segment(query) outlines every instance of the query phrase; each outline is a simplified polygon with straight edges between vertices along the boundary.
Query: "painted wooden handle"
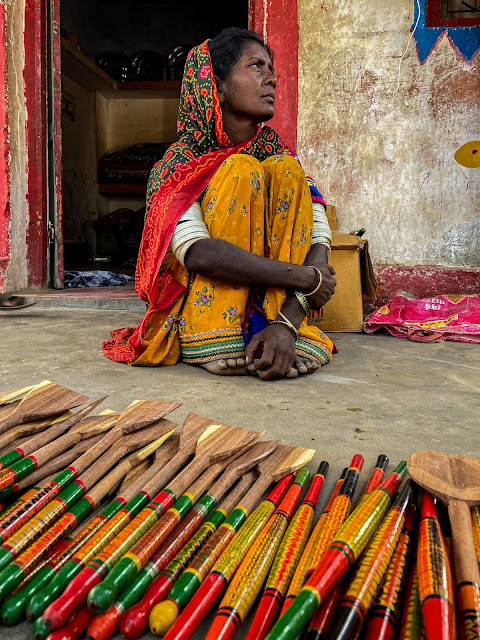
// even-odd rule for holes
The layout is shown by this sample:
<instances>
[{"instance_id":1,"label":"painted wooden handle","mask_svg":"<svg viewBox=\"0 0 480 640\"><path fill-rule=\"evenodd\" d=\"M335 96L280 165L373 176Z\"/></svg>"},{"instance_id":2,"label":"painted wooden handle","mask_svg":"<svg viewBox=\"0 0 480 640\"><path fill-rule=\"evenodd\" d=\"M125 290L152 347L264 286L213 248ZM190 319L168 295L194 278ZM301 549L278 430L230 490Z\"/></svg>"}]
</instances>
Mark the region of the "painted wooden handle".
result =
<instances>
[{"instance_id":1,"label":"painted wooden handle","mask_svg":"<svg viewBox=\"0 0 480 640\"><path fill-rule=\"evenodd\" d=\"M111 489L117 485L131 468L131 463L128 459L123 461L117 465L99 482L89 491L89 495L95 505L98 505L100 501Z\"/></svg>"},{"instance_id":2,"label":"painted wooden handle","mask_svg":"<svg viewBox=\"0 0 480 640\"><path fill-rule=\"evenodd\" d=\"M448 503L448 511L452 529L452 534L454 549L455 570L457 585L466 582L472 582L478 585L480 584L479 566L477 560L472 528L470 508L465 502L453 500Z\"/></svg>"},{"instance_id":3,"label":"painted wooden handle","mask_svg":"<svg viewBox=\"0 0 480 640\"><path fill-rule=\"evenodd\" d=\"M87 487L91 487L95 483L125 454L125 449L120 445L107 451L98 459L94 465L92 465L83 472L80 478L85 484ZM97 445L97 446L101 446L101 442Z\"/></svg>"},{"instance_id":4,"label":"painted wooden handle","mask_svg":"<svg viewBox=\"0 0 480 640\"><path fill-rule=\"evenodd\" d=\"M2 434L12 427L14 427L22 422L23 415L17 410L15 408L12 413L6 416L0 420L0 434Z\"/></svg>"}]
</instances>

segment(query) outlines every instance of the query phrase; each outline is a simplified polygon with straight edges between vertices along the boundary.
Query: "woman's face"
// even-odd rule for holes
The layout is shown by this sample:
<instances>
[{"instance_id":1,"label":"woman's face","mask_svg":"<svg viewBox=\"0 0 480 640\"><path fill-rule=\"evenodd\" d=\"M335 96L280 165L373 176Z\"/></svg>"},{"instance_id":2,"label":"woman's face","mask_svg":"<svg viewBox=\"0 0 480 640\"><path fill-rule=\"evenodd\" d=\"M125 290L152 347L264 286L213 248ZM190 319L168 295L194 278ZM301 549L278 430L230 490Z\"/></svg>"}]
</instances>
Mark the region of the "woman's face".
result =
<instances>
[{"instance_id":1,"label":"woman's face","mask_svg":"<svg viewBox=\"0 0 480 640\"><path fill-rule=\"evenodd\" d=\"M270 57L265 48L255 41L251 40L245 44L241 57L226 80L216 79L218 93L223 113L243 119L247 118L260 123L271 119L274 115L275 89L277 82Z\"/></svg>"}]
</instances>

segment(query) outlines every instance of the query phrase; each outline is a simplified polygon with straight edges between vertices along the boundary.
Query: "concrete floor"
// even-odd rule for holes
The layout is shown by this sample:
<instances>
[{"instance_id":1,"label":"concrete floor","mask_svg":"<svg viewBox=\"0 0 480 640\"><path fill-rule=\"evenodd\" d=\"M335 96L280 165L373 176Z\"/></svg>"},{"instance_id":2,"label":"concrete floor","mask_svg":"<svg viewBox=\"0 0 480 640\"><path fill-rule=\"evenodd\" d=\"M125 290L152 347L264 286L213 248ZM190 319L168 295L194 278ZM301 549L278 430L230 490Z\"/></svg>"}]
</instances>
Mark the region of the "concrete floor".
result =
<instances>
[{"instance_id":1,"label":"concrete floor","mask_svg":"<svg viewBox=\"0 0 480 640\"><path fill-rule=\"evenodd\" d=\"M389 455L391 468L414 451L429 449L480 456L480 430L478 425L480 376L480 347L461 343L418 344L384 335L333 334L340 353L318 373L295 380L283 380L267 383L253 377L235 378L213 377L202 369L182 364L166 368L133 368L110 362L101 355L100 346L111 328L136 325L141 315L139 310L43 308L37 306L21 311L0 313L0 391L49 379L77 390L94 398L110 394L101 407L122 410L134 399L167 399L184 403L171 417L180 423L191 410L227 424L266 430L269 438L278 437L289 443L317 449L310 465L312 472L323 458L330 462L330 472L324 491L324 499L341 471L356 452L365 456L364 483L380 452ZM25 623L12 629L0 629L0 639L23 640L31 637L30 625ZM203 638L208 624L194 638Z\"/></svg>"}]
</instances>

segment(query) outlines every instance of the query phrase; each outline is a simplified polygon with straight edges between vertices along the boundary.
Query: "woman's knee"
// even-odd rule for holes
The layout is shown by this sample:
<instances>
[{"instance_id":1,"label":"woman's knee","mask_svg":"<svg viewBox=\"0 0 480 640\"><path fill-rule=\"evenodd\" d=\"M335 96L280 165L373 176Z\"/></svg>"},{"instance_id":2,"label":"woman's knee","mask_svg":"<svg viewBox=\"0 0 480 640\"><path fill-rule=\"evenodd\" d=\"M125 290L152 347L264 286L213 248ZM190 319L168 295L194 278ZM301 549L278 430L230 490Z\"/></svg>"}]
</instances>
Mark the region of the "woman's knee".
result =
<instances>
[{"instance_id":1,"label":"woman's knee","mask_svg":"<svg viewBox=\"0 0 480 640\"><path fill-rule=\"evenodd\" d=\"M268 176L279 175L283 177L291 178L297 181L301 181L305 180L305 174L298 160L289 154L278 154L268 158L262 162L262 166L263 166L268 180Z\"/></svg>"},{"instance_id":2,"label":"woman's knee","mask_svg":"<svg viewBox=\"0 0 480 640\"><path fill-rule=\"evenodd\" d=\"M246 154L233 154L225 161L233 170L240 170L240 169L253 171L263 173L262 163L254 157Z\"/></svg>"},{"instance_id":3,"label":"woman's knee","mask_svg":"<svg viewBox=\"0 0 480 640\"><path fill-rule=\"evenodd\" d=\"M251 156L244 154L231 154L220 166L209 185L217 188L235 189L241 188L262 193L265 180L265 172L261 162Z\"/></svg>"}]
</instances>

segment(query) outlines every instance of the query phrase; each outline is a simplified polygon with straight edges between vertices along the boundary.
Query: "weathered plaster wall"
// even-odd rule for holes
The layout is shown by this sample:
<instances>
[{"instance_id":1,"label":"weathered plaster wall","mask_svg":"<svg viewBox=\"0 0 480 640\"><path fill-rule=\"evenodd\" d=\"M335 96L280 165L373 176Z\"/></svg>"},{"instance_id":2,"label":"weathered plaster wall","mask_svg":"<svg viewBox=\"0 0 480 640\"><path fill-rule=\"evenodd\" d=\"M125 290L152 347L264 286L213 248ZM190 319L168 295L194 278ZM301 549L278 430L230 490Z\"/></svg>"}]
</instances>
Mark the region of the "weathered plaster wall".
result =
<instances>
[{"instance_id":1,"label":"weathered plaster wall","mask_svg":"<svg viewBox=\"0 0 480 640\"><path fill-rule=\"evenodd\" d=\"M458 57L444 36L424 64L420 65L413 40L401 67L400 80L397 85L399 62L408 42L413 16L413 0L359 0L355 3L335 0L300 0L298 152L308 173L316 178L329 203L336 205L341 231L366 227L374 262L403 265L432 264L451 266L480 266L480 176L478 169L466 169L454 162L454 152L465 143L478 138L480 106L479 54L471 64Z\"/></svg>"},{"instance_id":2,"label":"weathered plaster wall","mask_svg":"<svg viewBox=\"0 0 480 640\"><path fill-rule=\"evenodd\" d=\"M10 260L4 274L4 290L17 289L27 286L28 279L27 262L27 248L26 237L28 225L27 182L28 171L26 149L26 117L23 71L25 62L24 51L24 28L25 0L9 0L6 4L7 64L8 70L8 111L10 155L10 209L11 213L9 234L10 238Z\"/></svg>"}]
</instances>

